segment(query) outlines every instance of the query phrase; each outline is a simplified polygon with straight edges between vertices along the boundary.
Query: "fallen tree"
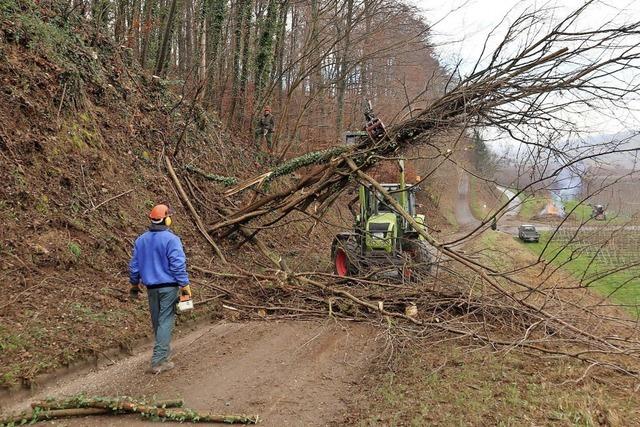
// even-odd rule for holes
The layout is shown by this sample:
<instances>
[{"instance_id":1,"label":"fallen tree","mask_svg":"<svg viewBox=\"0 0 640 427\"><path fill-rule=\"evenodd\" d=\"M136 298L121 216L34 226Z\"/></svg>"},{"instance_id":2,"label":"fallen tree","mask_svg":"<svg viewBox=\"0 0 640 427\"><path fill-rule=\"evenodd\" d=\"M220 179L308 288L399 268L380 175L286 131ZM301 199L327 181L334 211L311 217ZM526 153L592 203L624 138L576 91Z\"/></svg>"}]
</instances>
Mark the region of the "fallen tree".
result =
<instances>
[{"instance_id":1,"label":"fallen tree","mask_svg":"<svg viewBox=\"0 0 640 427\"><path fill-rule=\"evenodd\" d=\"M255 303L251 295L236 295L229 303L281 312L288 310L290 316L317 316L320 312L343 318L399 319L398 328L423 337L439 332L458 335L495 348L518 348L538 354L562 355L636 376L640 342L637 338L633 319L619 314L612 315L587 307L556 286L526 283L510 271L501 271L454 248L451 242L443 242L424 232L420 234L454 266L439 270L436 274L415 285L408 284L401 289L386 282L360 276L351 280L367 286L346 288L339 278L319 272L294 272L288 268L285 258L275 254L260 243L259 234L263 230L275 227L290 215L305 215L317 222L347 188L357 181L374 186L410 224L413 218L366 172L385 159L398 157L409 148L425 144L440 152L444 164L449 160L449 153L445 147L437 145L438 137L446 132L477 126L492 126L507 132L541 157L553 155L563 159L565 168L585 159L628 150L613 144L600 146L597 150L566 146L559 138L545 138L545 133L558 133L572 129L561 111L572 109L623 105L635 92L636 82L623 78L624 74L640 65L640 48L632 39L640 33L640 22L617 24L607 22L594 29L575 29L576 23L596 1L590 1L543 32L529 31L540 22L538 11L524 13L509 27L503 40L484 65L479 65L465 78L452 77L444 93L408 120L389 126L381 138L361 137L355 145L302 156L287 162L285 166L246 180L226 191L227 197L249 191L254 192L245 203L209 207L220 213L220 219L210 222L205 231L212 236L227 237L239 230L246 240L255 244L271 265L271 271L258 273L243 271L236 267L235 274L258 283L270 282L274 304ZM294 182L284 182L271 192L264 184L311 164L316 167ZM417 304L424 317L418 318L403 313L408 303ZM506 336L496 333L495 324L508 324ZM456 242L482 231L491 218ZM446 282L449 288L446 292L435 292L439 282ZM615 332L620 325L626 329L622 336ZM543 178L559 173L556 168ZM283 307L282 300L291 303Z\"/></svg>"}]
</instances>

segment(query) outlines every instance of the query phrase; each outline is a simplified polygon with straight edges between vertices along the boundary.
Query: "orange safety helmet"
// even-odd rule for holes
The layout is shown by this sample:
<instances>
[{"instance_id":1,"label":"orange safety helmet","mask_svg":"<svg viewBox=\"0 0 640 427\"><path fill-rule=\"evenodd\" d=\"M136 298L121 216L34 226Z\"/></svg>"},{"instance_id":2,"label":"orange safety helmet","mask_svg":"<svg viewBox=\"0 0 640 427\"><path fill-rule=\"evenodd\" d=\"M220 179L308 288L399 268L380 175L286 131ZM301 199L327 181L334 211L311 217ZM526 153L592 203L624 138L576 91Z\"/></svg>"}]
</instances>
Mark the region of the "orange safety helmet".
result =
<instances>
[{"instance_id":1,"label":"orange safety helmet","mask_svg":"<svg viewBox=\"0 0 640 427\"><path fill-rule=\"evenodd\" d=\"M157 204L159 205L154 206L149 215L149 217L153 223L158 224L162 223L165 218L168 218L172 213L171 209L167 205L161 204Z\"/></svg>"}]
</instances>

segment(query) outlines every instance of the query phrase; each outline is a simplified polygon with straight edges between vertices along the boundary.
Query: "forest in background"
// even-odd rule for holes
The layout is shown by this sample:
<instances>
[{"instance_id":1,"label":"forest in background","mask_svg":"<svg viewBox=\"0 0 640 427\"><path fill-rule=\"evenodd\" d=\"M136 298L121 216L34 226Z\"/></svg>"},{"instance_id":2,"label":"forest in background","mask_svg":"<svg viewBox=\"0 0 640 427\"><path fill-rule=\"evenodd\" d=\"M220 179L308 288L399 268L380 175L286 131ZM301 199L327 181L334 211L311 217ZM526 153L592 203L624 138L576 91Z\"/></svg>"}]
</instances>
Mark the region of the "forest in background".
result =
<instances>
[{"instance_id":1,"label":"forest in background","mask_svg":"<svg viewBox=\"0 0 640 427\"><path fill-rule=\"evenodd\" d=\"M279 0L71 0L58 15L62 19L73 17L84 20L93 27L94 43L107 34L110 41L127 48L133 62L170 83L187 99L197 99L211 112L215 112L229 128L250 133L252 122L265 105L271 105L277 120L276 137L282 151L305 151L327 145L340 139L343 131L362 127L362 100L367 97L386 119L409 117L446 85L445 73L433 56L433 50L429 43L429 28L415 8L404 3L388 0L321 0L303 1Z\"/></svg>"}]
</instances>

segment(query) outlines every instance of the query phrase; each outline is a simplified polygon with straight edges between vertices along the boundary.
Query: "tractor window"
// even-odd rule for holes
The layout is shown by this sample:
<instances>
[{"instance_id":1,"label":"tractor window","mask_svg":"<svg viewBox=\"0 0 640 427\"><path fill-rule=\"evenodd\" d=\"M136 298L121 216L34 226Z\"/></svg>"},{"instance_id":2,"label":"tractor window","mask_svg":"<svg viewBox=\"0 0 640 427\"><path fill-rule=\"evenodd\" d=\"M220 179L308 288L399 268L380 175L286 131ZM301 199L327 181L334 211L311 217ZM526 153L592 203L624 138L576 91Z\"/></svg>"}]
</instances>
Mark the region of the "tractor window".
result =
<instances>
[{"instance_id":1,"label":"tractor window","mask_svg":"<svg viewBox=\"0 0 640 427\"><path fill-rule=\"evenodd\" d=\"M380 213L389 212L393 212L393 210L385 201L381 200L379 201L378 202L378 212Z\"/></svg>"},{"instance_id":2,"label":"tractor window","mask_svg":"<svg viewBox=\"0 0 640 427\"><path fill-rule=\"evenodd\" d=\"M378 213L384 213L395 212L394 208L387 202L382 194L377 191L373 194L375 194L375 207ZM391 194L399 203L399 196L395 193L392 192Z\"/></svg>"},{"instance_id":3,"label":"tractor window","mask_svg":"<svg viewBox=\"0 0 640 427\"><path fill-rule=\"evenodd\" d=\"M376 191L375 196L376 204L373 205L377 208L377 213L382 213L395 212L395 209L386 202L383 195ZM409 215L415 215L415 196L414 192L407 190L408 195L409 207ZM388 189L393 198L400 204L402 204L401 196L401 192L396 189Z\"/></svg>"}]
</instances>

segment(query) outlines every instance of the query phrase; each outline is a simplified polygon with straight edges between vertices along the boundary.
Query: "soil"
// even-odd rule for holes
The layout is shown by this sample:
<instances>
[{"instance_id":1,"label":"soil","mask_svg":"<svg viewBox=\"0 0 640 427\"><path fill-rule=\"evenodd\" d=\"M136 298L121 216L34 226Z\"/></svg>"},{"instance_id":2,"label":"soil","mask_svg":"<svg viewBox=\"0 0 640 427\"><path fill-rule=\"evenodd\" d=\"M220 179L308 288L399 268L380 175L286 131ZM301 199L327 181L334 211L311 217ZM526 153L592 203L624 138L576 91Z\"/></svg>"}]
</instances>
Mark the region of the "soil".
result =
<instances>
[{"instance_id":1,"label":"soil","mask_svg":"<svg viewBox=\"0 0 640 427\"><path fill-rule=\"evenodd\" d=\"M185 406L203 412L259 415L263 426L277 426L294 425L317 426L338 422L344 417L348 401L379 349L374 328L363 324L344 324L328 320L324 322L269 322L223 323L198 328L175 341L172 358L176 365L174 370L155 375L145 373L150 355L150 346L133 356L101 369L94 370L78 377L63 379L50 384L27 400L15 402L2 411L8 413L27 408L30 401L52 396L66 396L78 394L110 396L154 396L159 399L179 397L185 399ZM53 421L48 425L69 426L124 426L147 425L151 423L136 416L91 417Z\"/></svg>"}]
</instances>

